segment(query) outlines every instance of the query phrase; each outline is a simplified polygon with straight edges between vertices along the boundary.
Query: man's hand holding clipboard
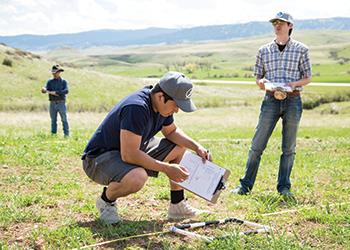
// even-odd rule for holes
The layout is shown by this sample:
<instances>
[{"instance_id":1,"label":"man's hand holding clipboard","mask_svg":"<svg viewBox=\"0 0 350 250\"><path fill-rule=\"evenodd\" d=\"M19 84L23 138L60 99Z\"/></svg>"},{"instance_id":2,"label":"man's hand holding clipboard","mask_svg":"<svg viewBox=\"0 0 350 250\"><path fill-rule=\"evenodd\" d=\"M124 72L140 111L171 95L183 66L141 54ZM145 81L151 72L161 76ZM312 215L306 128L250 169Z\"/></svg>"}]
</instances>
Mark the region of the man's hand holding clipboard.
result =
<instances>
[{"instance_id":1,"label":"man's hand holding clipboard","mask_svg":"<svg viewBox=\"0 0 350 250\"><path fill-rule=\"evenodd\" d=\"M167 171L164 171L169 178L169 179L174 181L175 182L182 182L186 180L189 176L189 173L186 167L185 167L180 164L169 164L169 165L166 170Z\"/></svg>"},{"instance_id":2,"label":"man's hand holding clipboard","mask_svg":"<svg viewBox=\"0 0 350 250\"><path fill-rule=\"evenodd\" d=\"M175 183L180 186L197 195L213 203L216 202L221 191L224 187L224 184L230 174L229 170L222 168L210 161L211 157L210 152L204 149L196 152L198 155L188 152L185 153L179 165L183 166L188 170L189 176L185 181Z\"/></svg>"}]
</instances>

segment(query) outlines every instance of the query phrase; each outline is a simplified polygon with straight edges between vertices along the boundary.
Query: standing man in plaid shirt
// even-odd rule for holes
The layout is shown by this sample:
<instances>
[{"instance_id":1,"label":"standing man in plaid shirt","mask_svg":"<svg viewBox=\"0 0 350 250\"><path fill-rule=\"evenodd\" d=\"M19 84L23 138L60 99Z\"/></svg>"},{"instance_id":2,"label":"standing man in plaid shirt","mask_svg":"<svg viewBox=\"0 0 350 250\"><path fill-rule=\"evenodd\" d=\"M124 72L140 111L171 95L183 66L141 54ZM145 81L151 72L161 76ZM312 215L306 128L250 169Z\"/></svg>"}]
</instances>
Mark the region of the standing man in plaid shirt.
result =
<instances>
[{"instance_id":1,"label":"standing man in plaid shirt","mask_svg":"<svg viewBox=\"0 0 350 250\"><path fill-rule=\"evenodd\" d=\"M311 82L311 66L309 58L308 48L303 44L290 38L293 28L294 22L291 15L280 11L275 17L270 20L274 29L276 35L273 41L261 47L257 54L255 68L256 83L260 89L267 91L261 106L261 110L257 127L250 149L244 177L240 179L240 185L231 192L235 194L244 195L250 192L253 187L259 167L261 156L274 129L279 119L282 118L282 154L280 158L279 170L277 184L277 190L281 195L292 198L290 176L294 161L295 155L296 139L298 127L301 118L302 110L302 104L300 93L305 85ZM274 91L265 90L265 83L270 81L276 83L282 83L292 88L294 92L282 92L278 90Z\"/></svg>"}]
</instances>

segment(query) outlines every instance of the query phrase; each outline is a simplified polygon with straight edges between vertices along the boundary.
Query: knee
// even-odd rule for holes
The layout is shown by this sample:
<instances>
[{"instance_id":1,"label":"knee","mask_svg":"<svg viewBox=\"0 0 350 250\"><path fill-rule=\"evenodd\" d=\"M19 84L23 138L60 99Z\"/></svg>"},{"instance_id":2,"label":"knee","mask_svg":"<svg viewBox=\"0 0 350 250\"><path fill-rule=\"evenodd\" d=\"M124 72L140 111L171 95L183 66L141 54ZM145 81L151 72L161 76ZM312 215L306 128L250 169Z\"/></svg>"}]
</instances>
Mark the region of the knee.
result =
<instances>
[{"instance_id":1,"label":"knee","mask_svg":"<svg viewBox=\"0 0 350 250\"><path fill-rule=\"evenodd\" d=\"M186 148L184 147L182 147L178 145L174 148L175 157L178 158L180 158L180 160L183 156L186 150Z\"/></svg>"},{"instance_id":2,"label":"knee","mask_svg":"<svg viewBox=\"0 0 350 250\"><path fill-rule=\"evenodd\" d=\"M132 175L130 176L132 181L129 186L130 188L130 192L134 193L139 191L140 190L141 190L148 178L147 172L142 168L137 168L133 170L132 171Z\"/></svg>"},{"instance_id":3,"label":"knee","mask_svg":"<svg viewBox=\"0 0 350 250\"><path fill-rule=\"evenodd\" d=\"M287 156L291 156L296 154L295 150L293 149L286 149L282 150L283 155Z\"/></svg>"},{"instance_id":4,"label":"knee","mask_svg":"<svg viewBox=\"0 0 350 250\"><path fill-rule=\"evenodd\" d=\"M264 149L259 148L254 146L253 145L250 149L250 154L255 156L257 157L261 156L264 150Z\"/></svg>"},{"instance_id":5,"label":"knee","mask_svg":"<svg viewBox=\"0 0 350 250\"><path fill-rule=\"evenodd\" d=\"M61 121L64 122L68 121L67 120L67 117L64 115L61 116Z\"/></svg>"}]
</instances>

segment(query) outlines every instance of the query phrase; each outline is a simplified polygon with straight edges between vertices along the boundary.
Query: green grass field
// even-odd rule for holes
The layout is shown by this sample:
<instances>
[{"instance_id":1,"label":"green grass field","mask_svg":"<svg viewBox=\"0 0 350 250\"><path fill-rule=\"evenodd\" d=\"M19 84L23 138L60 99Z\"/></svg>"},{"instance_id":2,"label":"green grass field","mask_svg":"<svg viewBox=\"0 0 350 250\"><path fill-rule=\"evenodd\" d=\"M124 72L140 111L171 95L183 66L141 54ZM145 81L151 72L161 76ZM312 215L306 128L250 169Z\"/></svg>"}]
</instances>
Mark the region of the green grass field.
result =
<instances>
[{"instance_id":1,"label":"green grass field","mask_svg":"<svg viewBox=\"0 0 350 250\"><path fill-rule=\"evenodd\" d=\"M231 195L229 190L235 187L243 174L251 139L257 122L263 92L252 85L229 85L202 83L195 86L194 98L199 110L191 114L180 113L176 115L176 122L184 131L210 149L213 154L215 163L231 170L227 190L222 193L217 204L213 205L189 193L187 195L194 206L212 211L211 215L202 216L192 221L198 221L236 217L272 226L273 234L238 237L237 232L248 229L234 224L195 230L199 234L210 236L229 236L224 240L216 240L209 244L165 232L175 223L166 219L169 196L168 181L162 173L158 179L151 178L139 193L118 200L119 213L125 222L116 226L105 226L100 223L94 203L103 188L88 179L82 169L80 157L87 142L110 108L124 96L147 84L139 79L111 75L108 70L125 66L91 67L100 71L67 67L63 76L70 81L70 93L68 97L69 120L72 133L71 138L63 138L61 123L58 127L60 134L51 137L47 97L39 92L49 76L48 70L53 62L30 55L24 55L13 49L0 45L0 63L6 58L12 60L12 67L0 64L0 249L70 249L105 241L122 238L129 238L98 248L121 249L350 249L350 153L350 87L325 87L307 86L303 94L305 107L297 140L297 153L292 176L292 189L296 197L295 201L281 199L276 190L277 171L281 148L281 123L277 126L264 153L256 183L252 194L244 197ZM344 34L329 37L329 46L345 48ZM322 64L334 65L333 59L320 56L325 60L320 66L321 77L328 72L332 80L332 71ZM185 45L177 45L174 51L184 50L196 52L196 46L190 48ZM323 47L326 42L320 42L315 35L307 41ZM159 233L148 237L130 238L136 234ZM349 55L345 49L336 55L343 58ZM270 215L275 212L283 213Z\"/></svg>"},{"instance_id":2,"label":"green grass field","mask_svg":"<svg viewBox=\"0 0 350 250\"><path fill-rule=\"evenodd\" d=\"M227 191L223 192L217 204L212 205L188 193L190 200L195 206L211 210L213 214L209 216L202 216L196 220L218 219L233 216L273 226L274 230L272 236L258 235L240 238L234 233L246 229L235 225L229 225L196 230L200 234L214 236L231 235L227 240L213 242L208 245L172 234L168 234L121 241L104 247L136 249L237 249L245 248L264 249L306 249L310 248L325 249L348 249L350 237L350 203L338 205L349 201L350 189L349 183L350 147L349 139L350 135L350 102L324 104L312 110L304 110L298 138L297 155L294 170L292 174L293 189L298 201L283 201L275 190L278 161L280 153L281 129L280 124L276 129L265 152L255 187L251 195L244 197L237 197L230 195L229 190L237 185L239 177L243 174L247 154L258 116L260 92L253 92L254 98L247 98L244 105L237 105L229 107L203 108L192 114L179 113L176 118L177 124L189 134L211 150L216 163L231 170L232 174L229 180ZM89 181L82 170L80 156L86 143L106 113L69 112L69 119L72 130L71 138L65 139L59 134L56 138L49 135L49 115L45 112L7 111L1 113L0 180L0 243L3 249L20 248L69 249L95 243L140 234L165 231L174 223L165 220L169 199L168 182L163 174L157 179L150 179L143 190L118 202L119 211L124 220L123 224L113 227L100 224L94 202L102 187ZM265 217L263 214L300 208L298 213L289 213ZM237 89L224 96L244 96L248 90ZM214 86L200 86L213 92ZM221 87L217 87L217 93L221 93ZM314 87L308 87L312 93Z\"/></svg>"}]
</instances>

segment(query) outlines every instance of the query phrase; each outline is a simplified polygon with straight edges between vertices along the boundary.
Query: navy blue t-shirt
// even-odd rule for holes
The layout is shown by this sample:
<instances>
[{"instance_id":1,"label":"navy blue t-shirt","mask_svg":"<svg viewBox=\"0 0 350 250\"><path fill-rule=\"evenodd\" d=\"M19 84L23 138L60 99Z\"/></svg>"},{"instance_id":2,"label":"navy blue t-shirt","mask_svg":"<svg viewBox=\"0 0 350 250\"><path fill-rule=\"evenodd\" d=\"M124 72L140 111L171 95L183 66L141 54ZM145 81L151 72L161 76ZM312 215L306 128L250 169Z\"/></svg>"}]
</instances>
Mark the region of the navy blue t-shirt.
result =
<instances>
[{"instance_id":1,"label":"navy blue t-shirt","mask_svg":"<svg viewBox=\"0 0 350 250\"><path fill-rule=\"evenodd\" d=\"M58 96L53 95L49 94L49 99L50 101L54 101L65 100L68 93L69 92L68 87L68 82L64 79L60 77L58 78L53 78L47 81L46 85L46 89L49 91L55 91Z\"/></svg>"},{"instance_id":2,"label":"navy blue t-shirt","mask_svg":"<svg viewBox=\"0 0 350 250\"><path fill-rule=\"evenodd\" d=\"M126 97L116 105L106 117L96 131L88 143L84 151L84 154L92 150L101 150L105 151L120 150L120 130L123 129L130 131L142 137L140 148L141 150L145 149L150 139L162 129L162 127L172 124L174 120L173 116L164 117L154 111L152 107L151 96L151 90L152 86L148 86Z\"/></svg>"}]
</instances>

